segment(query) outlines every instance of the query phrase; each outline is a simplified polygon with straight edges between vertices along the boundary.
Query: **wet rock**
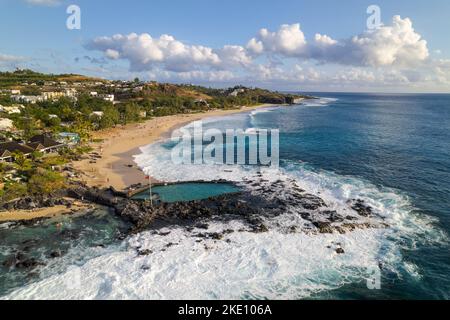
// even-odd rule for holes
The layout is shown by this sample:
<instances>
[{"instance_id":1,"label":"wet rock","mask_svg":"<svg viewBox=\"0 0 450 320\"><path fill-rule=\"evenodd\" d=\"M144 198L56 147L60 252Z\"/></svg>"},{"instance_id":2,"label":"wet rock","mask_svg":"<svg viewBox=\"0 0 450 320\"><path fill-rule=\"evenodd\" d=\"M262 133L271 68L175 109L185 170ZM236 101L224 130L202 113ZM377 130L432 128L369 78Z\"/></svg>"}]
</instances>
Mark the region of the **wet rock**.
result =
<instances>
[{"instance_id":1,"label":"wet rock","mask_svg":"<svg viewBox=\"0 0 450 320\"><path fill-rule=\"evenodd\" d=\"M32 246L36 245L41 241L38 239L28 239L21 242L22 245Z\"/></svg>"},{"instance_id":2,"label":"wet rock","mask_svg":"<svg viewBox=\"0 0 450 320\"><path fill-rule=\"evenodd\" d=\"M6 268L11 268L15 266L16 262L16 257L14 256L9 256L11 257L7 257L6 260L3 261L2 265Z\"/></svg>"},{"instance_id":3,"label":"wet rock","mask_svg":"<svg viewBox=\"0 0 450 320\"><path fill-rule=\"evenodd\" d=\"M273 183L261 177L245 179L241 186L243 191L232 194L228 194L201 200L173 203L167 203L157 202L152 205L147 201L141 201L130 199L126 194L110 189L89 188L80 184L70 188L71 196L79 199L83 199L110 207L120 217L132 225L126 234L133 234L150 229L154 226L162 224L166 226L175 225L183 226L190 232L200 229L209 230L209 221L218 221L223 222L238 220L245 224L246 228L240 228L240 232L254 232L258 233L270 231L264 222L280 215L288 213L297 214L309 223L302 223L298 226L287 227L282 225L273 224L273 226L287 233L301 232L316 233L351 232L357 228L374 227L374 224L364 226L360 216L369 217L373 215L372 208L368 206L361 200L354 200L349 203L348 210L352 209L357 212L353 215L342 215L334 210L325 210L329 207L320 196L307 193L297 185L294 180L278 180ZM191 235L197 238L219 240L232 231L226 230L216 233L199 233ZM169 231L157 233L162 236L169 235ZM132 188L139 188L143 185L137 185Z\"/></svg>"},{"instance_id":4,"label":"wet rock","mask_svg":"<svg viewBox=\"0 0 450 320\"><path fill-rule=\"evenodd\" d=\"M62 251L60 250L54 250L56 251L52 251L50 254L50 257L53 258L57 258L62 256Z\"/></svg>"},{"instance_id":5,"label":"wet rock","mask_svg":"<svg viewBox=\"0 0 450 320\"><path fill-rule=\"evenodd\" d=\"M367 217L371 216L373 213L373 211L371 207L367 205L366 205L364 201L360 199L358 199L352 204L351 208L357 212L360 216Z\"/></svg>"},{"instance_id":6,"label":"wet rock","mask_svg":"<svg viewBox=\"0 0 450 320\"><path fill-rule=\"evenodd\" d=\"M210 235L211 239L218 240L219 240L223 239L223 235L219 233L211 233Z\"/></svg>"},{"instance_id":7,"label":"wet rock","mask_svg":"<svg viewBox=\"0 0 450 320\"><path fill-rule=\"evenodd\" d=\"M307 220L309 221L311 217L311 214L307 212L301 212L300 215L302 218L302 219Z\"/></svg>"},{"instance_id":8,"label":"wet rock","mask_svg":"<svg viewBox=\"0 0 450 320\"><path fill-rule=\"evenodd\" d=\"M328 222L317 221L313 222L313 224L317 229L319 229L320 234L321 233L333 233L333 228L332 228L330 223Z\"/></svg>"},{"instance_id":9,"label":"wet rock","mask_svg":"<svg viewBox=\"0 0 450 320\"><path fill-rule=\"evenodd\" d=\"M33 269L39 266L43 266L46 265L42 262L33 257L29 258L22 253L20 252L18 253L17 253L13 256L9 257L4 261L3 266L8 268L27 269Z\"/></svg>"},{"instance_id":10,"label":"wet rock","mask_svg":"<svg viewBox=\"0 0 450 320\"><path fill-rule=\"evenodd\" d=\"M335 211L323 211L322 214L327 217L327 219L331 222L343 222L344 220L345 219L341 216Z\"/></svg>"},{"instance_id":11,"label":"wet rock","mask_svg":"<svg viewBox=\"0 0 450 320\"><path fill-rule=\"evenodd\" d=\"M145 250L139 250L138 252L138 256L145 256L149 255L153 253L153 251L148 249L143 249Z\"/></svg>"},{"instance_id":12,"label":"wet rock","mask_svg":"<svg viewBox=\"0 0 450 320\"><path fill-rule=\"evenodd\" d=\"M266 225L262 224L255 226L253 226L251 232L256 233L264 233L269 231L268 227Z\"/></svg>"},{"instance_id":13,"label":"wet rock","mask_svg":"<svg viewBox=\"0 0 450 320\"><path fill-rule=\"evenodd\" d=\"M75 240L79 238L81 233L81 230L77 230L63 229L59 234L59 236L65 239L68 239Z\"/></svg>"},{"instance_id":14,"label":"wet rock","mask_svg":"<svg viewBox=\"0 0 450 320\"><path fill-rule=\"evenodd\" d=\"M179 244L177 243L168 242L170 243L166 244L167 249L168 248Z\"/></svg>"}]
</instances>

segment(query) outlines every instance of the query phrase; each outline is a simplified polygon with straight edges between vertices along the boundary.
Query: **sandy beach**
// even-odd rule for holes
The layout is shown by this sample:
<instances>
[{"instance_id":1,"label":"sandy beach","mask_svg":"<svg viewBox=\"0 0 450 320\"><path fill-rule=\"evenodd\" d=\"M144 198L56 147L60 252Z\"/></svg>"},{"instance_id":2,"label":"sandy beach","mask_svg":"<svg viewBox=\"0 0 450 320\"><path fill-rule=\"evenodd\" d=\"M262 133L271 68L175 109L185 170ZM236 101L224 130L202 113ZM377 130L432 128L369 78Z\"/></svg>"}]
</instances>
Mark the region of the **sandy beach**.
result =
<instances>
[{"instance_id":1,"label":"sandy beach","mask_svg":"<svg viewBox=\"0 0 450 320\"><path fill-rule=\"evenodd\" d=\"M80 172L82 181L90 186L105 187L113 187L118 190L122 190L133 184L149 182L146 179L144 174L136 165L132 156L142 153L139 148L152 143L160 139L174 129L186 123L202 119L207 117L218 116L250 111L259 108L270 107L275 105L266 104L252 107L244 107L240 109L226 110L214 110L202 113L187 114L183 114L154 118L141 123L126 125L93 133L93 140L99 140L100 142L90 144L93 149L92 153L96 153L100 156L96 160L86 159L74 163L74 168Z\"/></svg>"},{"instance_id":2,"label":"sandy beach","mask_svg":"<svg viewBox=\"0 0 450 320\"><path fill-rule=\"evenodd\" d=\"M38 218L50 218L62 215L71 213L73 211L85 209L93 207L93 204L88 204L81 202L77 201L73 203L72 208L68 208L62 205L58 205L53 207L43 208L32 210L14 210L10 211L0 212L0 223L13 221L17 221L30 220Z\"/></svg>"}]
</instances>

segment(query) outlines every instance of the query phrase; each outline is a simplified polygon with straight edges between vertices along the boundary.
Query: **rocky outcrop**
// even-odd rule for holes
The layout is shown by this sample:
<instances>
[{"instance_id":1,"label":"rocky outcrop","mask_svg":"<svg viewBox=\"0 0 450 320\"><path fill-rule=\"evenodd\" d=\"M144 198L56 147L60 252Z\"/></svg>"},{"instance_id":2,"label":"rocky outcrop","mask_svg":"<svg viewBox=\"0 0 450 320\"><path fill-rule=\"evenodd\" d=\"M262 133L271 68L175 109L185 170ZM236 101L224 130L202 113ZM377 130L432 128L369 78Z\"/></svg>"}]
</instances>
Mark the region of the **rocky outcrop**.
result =
<instances>
[{"instance_id":1,"label":"rocky outcrop","mask_svg":"<svg viewBox=\"0 0 450 320\"><path fill-rule=\"evenodd\" d=\"M373 215L373 211L371 207L365 204L363 200L359 199L354 199L348 203L352 204L351 205L352 209L356 211L359 215L365 217L369 217Z\"/></svg>"},{"instance_id":2,"label":"rocky outcrop","mask_svg":"<svg viewBox=\"0 0 450 320\"><path fill-rule=\"evenodd\" d=\"M22 252L19 252L7 258L2 264L4 267L9 269L11 268L22 269L31 270L39 266L41 266L46 265L41 261L37 260L36 258L27 256L27 255Z\"/></svg>"},{"instance_id":3,"label":"rocky outcrop","mask_svg":"<svg viewBox=\"0 0 450 320\"><path fill-rule=\"evenodd\" d=\"M339 212L330 208L328 204L319 196L308 193L297 185L295 181L272 181L264 180L262 175L258 174L254 177L247 179L239 184L241 192L195 201L172 203L157 203L152 206L148 201L134 200L128 197L129 193L118 192L112 188L106 189L90 188L80 183L72 185L64 194L69 197L109 207L119 216L130 223L131 227L128 233L135 233L151 228L156 224L162 222L166 224L182 224L200 229L208 230L208 220L228 220L237 219L245 223L248 227L246 231L258 233L268 232L273 227L280 228L276 222L276 217L283 214L288 214L292 216L293 225L282 225L282 232L300 232L321 234L326 233L344 233L365 228L375 228L386 227L381 218L377 217L373 209L361 199L355 199L349 202L347 211ZM5 206L15 208L32 208L36 206L36 199L25 198ZM70 202L61 198L43 198L39 200L39 205L53 205L62 204L70 206ZM223 183L222 179L216 183ZM216 235L207 237L220 237ZM142 186L136 186L136 190Z\"/></svg>"},{"instance_id":4,"label":"rocky outcrop","mask_svg":"<svg viewBox=\"0 0 450 320\"><path fill-rule=\"evenodd\" d=\"M58 205L62 205L71 208L72 202L62 197L55 196L51 195L52 196L36 196L34 197L30 196L18 199L4 204L0 207L0 211L23 210L32 210L42 208L53 207Z\"/></svg>"}]
</instances>

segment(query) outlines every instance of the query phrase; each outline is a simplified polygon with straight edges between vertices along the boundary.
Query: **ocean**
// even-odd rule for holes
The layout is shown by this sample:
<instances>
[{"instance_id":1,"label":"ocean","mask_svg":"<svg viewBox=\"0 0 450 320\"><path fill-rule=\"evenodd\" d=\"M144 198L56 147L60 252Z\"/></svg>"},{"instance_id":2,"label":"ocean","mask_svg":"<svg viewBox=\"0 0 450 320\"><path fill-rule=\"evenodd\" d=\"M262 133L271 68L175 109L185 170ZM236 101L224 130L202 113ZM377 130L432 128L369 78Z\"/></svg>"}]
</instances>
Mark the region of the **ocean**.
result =
<instances>
[{"instance_id":1,"label":"ocean","mask_svg":"<svg viewBox=\"0 0 450 320\"><path fill-rule=\"evenodd\" d=\"M68 249L69 253L58 260L58 267L45 267L45 272L32 279L20 281L14 286L8 276L0 276L0 295L4 299L65 299L69 298L96 299L450 299L450 246L448 238L450 227L450 95L311 93L321 98L306 102L302 105L259 109L252 112L205 119L204 128L267 128L280 130L280 168L257 168L250 166L192 165L174 164L170 157L173 144L165 141L142 147L142 154L136 155L135 161L145 172L161 180L178 181L226 179L237 183L260 172L266 181L293 181L303 189L320 196L335 210L344 212L350 199L362 199L374 209L389 227L363 229L341 234L311 234L282 232L284 224L301 223L295 208L289 208L289 212L265 222L272 227L265 233L234 232L224 241L197 242L182 226L166 227L161 232L149 231L93 250L74 246ZM242 228L240 221L210 223L209 232ZM154 253L147 256L136 256L136 249L148 249ZM379 288L368 285L375 273L379 278ZM345 254L335 254L336 243L345 250ZM0 225L0 233L13 232L8 228ZM106 231L104 237L112 238Z\"/></svg>"}]
</instances>

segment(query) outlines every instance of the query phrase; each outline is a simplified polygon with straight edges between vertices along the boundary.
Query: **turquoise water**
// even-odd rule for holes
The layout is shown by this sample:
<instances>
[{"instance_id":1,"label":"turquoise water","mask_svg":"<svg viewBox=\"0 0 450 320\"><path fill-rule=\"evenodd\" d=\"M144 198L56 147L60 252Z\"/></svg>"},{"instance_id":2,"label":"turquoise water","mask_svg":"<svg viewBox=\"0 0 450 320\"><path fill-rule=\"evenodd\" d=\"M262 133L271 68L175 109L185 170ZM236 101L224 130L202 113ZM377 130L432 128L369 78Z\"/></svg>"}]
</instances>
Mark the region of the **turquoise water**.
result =
<instances>
[{"instance_id":1,"label":"turquoise water","mask_svg":"<svg viewBox=\"0 0 450 320\"><path fill-rule=\"evenodd\" d=\"M315 96L320 96L321 100L307 101L302 105L253 111L250 115L240 114L204 121L203 129L217 128L223 130L230 128L271 128L280 130L280 166L282 174L309 188L329 193L331 198L345 203L355 197L360 197L377 206L384 215L392 218L390 231L376 239L381 247L369 253L375 259L390 264L393 268L381 268L382 290L367 290L364 280L340 286L332 290L324 290L312 297L346 299L352 298L405 299L450 299L450 245L448 240L450 228L450 95L438 94L362 94L340 93L311 93ZM227 179L238 181L254 175L252 168L233 168L232 173L226 173L222 166L205 166L197 170L195 165L174 166L170 161L171 143L166 143L145 149L139 166L154 171L159 179ZM310 263L316 258L313 253L306 257L297 252L299 264L314 265L314 269L320 270L321 263ZM335 282L348 268L330 266L326 274ZM369 238L352 242L361 246L360 252L370 252L366 247ZM292 269L276 259L271 257L286 274ZM304 281L291 284L301 292L308 283ZM265 179L276 180L280 172L267 172ZM351 268L365 259L349 257ZM323 284L314 274L311 278ZM247 248L252 253L260 248ZM267 297L273 296L267 289Z\"/></svg>"},{"instance_id":2,"label":"turquoise water","mask_svg":"<svg viewBox=\"0 0 450 320\"><path fill-rule=\"evenodd\" d=\"M187 201L200 200L225 194L238 192L239 188L231 184L223 183L180 183L182 184L177 184L162 186L157 186L152 188L152 193L158 196L156 197L163 202L170 203ZM149 192L145 191L133 197L135 199L149 199Z\"/></svg>"}]
</instances>

